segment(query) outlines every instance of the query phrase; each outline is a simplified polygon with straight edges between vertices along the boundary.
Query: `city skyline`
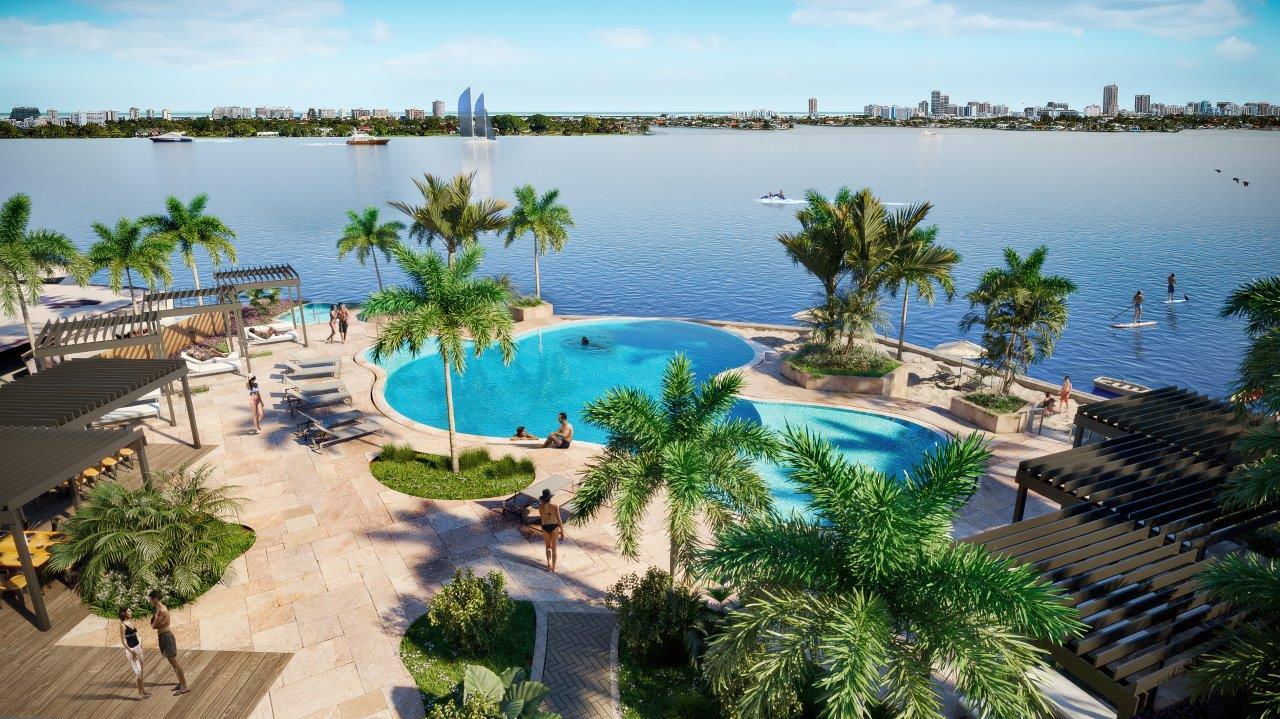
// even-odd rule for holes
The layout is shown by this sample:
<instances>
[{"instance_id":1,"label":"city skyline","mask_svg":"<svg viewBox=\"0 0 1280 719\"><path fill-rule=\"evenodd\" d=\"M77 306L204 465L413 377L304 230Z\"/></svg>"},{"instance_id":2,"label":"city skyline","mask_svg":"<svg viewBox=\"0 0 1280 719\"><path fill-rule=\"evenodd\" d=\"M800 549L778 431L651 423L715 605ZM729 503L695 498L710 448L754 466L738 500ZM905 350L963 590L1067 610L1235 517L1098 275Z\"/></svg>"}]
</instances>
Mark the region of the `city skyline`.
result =
<instances>
[{"instance_id":1,"label":"city skyline","mask_svg":"<svg viewBox=\"0 0 1280 719\"><path fill-rule=\"evenodd\" d=\"M189 1L94 0L13 6L0 13L0 102L64 109L164 106L188 113L231 101L251 106L350 107L357 96L362 106L416 108L470 83L483 84L505 109L574 112L730 111L744 107L771 107L803 114L807 97L821 97L823 113L854 112L869 102L918 103L932 89L945 86L957 101L977 99L1021 108L1055 98L1077 108L1100 102L1099 86L1112 81L1121 87L1119 108L1129 107L1135 93L1163 102L1280 100L1280 65L1271 38L1280 36L1280 12L1273 6L1239 0L1154 0L1139 5L1103 0L1091 4L1041 3L1029 8L1006 2L911 0L799 0L792 4L703 3L695 7L658 2L644 10L566 4L533 12L516 4L492 14L480 36L461 7L433 7L427 14L406 3L345 4L336 0L280 1L244 0L224 7Z\"/></svg>"}]
</instances>

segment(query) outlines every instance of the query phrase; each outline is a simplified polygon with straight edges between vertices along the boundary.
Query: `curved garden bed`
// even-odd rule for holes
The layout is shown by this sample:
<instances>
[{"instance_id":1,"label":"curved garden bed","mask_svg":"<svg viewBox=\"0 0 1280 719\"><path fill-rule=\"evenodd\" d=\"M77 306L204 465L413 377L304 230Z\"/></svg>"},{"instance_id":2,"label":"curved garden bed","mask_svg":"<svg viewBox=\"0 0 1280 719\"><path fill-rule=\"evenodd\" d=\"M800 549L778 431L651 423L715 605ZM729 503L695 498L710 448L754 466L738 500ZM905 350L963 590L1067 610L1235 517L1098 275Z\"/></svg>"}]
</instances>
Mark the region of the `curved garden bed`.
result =
<instances>
[{"instance_id":1,"label":"curved garden bed","mask_svg":"<svg viewBox=\"0 0 1280 719\"><path fill-rule=\"evenodd\" d=\"M530 459L517 460L509 456L493 459L486 449L476 448L462 452L459 459L461 472L456 475L450 472L449 456L419 452L406 445L389 444L384 446L380 455L370 463L370 471L376 479L389 488L409 495L432 499L457 500L480 499L509 495L530 485L534 480L534 465Z\"/></svg>"}]
</instances>

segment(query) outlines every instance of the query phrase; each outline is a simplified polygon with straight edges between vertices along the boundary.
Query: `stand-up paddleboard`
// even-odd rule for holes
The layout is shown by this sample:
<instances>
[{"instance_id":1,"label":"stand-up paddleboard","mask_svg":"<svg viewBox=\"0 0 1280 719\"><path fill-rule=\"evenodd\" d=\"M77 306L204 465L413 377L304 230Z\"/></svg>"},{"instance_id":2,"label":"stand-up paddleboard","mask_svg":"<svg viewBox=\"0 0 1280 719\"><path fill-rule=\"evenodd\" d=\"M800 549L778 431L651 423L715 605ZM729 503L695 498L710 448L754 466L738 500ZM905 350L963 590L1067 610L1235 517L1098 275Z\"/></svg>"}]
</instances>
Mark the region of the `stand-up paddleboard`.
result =
<instances>
[{"instance_id":1,"label":"stand-up paddleboard","mask_svg":"<svg viewBox=\"0 0 1280 719\"><path fill-rule=\"evenodd\" d=\"M1155 321L1140 321L1142 322L1112 323L1110 326L1117 329L1136 329L1156 326L1158 323Z\"/></svg>"},{"instance_id":2,"label":"stand-up paddleboard","mask_svg":"<svg viewBox=\"0 0 1280 719\"><path fill-rule=\"evenodd\" d=\"M1187 299L1176 299L1174 300L1164 300L1163 302L1166 304L1174 304L1187 302Z\"/></svg>"}]
</instances>

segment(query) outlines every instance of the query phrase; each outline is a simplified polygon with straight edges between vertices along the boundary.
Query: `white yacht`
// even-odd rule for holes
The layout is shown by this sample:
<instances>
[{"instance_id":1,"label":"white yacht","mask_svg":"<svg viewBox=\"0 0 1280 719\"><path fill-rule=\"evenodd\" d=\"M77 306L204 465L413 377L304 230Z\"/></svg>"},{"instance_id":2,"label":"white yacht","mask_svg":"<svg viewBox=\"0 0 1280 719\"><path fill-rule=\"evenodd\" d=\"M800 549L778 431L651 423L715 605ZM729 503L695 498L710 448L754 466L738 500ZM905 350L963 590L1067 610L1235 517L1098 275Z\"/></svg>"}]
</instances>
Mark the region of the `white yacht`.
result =
<instances>
[{"instance_id":1,"label":"white yacht","mask_svg":"<svg viewBox=\"0 0 1280 719\"><path fill-rule=\"evenodd\" d=\"M183 132L177 131L173 131L149 137L152 142L192 142L192 138L186 136Z\"/></svg>"}]
</instances>

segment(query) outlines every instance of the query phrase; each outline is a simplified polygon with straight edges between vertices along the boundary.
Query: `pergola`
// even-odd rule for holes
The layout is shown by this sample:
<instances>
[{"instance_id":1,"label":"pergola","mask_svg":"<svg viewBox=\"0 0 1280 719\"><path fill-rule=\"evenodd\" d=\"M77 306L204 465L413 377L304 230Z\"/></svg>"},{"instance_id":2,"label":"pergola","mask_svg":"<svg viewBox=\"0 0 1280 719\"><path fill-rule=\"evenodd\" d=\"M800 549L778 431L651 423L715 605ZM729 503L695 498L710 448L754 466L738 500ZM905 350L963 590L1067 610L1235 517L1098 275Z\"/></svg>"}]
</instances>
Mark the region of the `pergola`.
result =
<instances>
[{"instance_id":1,"label":"pergola","mask_svg":"<svg viewBox=\"0 0 1280 719\"><path fill-rule=\"evenodd\" d=\"M150 346L152 359L164 358L164 351L158 313L153 312L124 314L107 314L71 319L58 319L47 322L37 336L32 352L37 365L40 369L46 369L52 364L49 360L53 358L64 359L69 355L139 346Z\"/></svg>"},{"instance_id":2,"label":"pergola","mask_svg":"<svg viewBox=\"0 0 1280 719\"><path fill-rule=\"evenodd\" d=\"M46 631L51 627L42 591L25 534L21 509L24 505L76 477L88 466L95 466L105 457L111 456L124 447L133 448L145 481L150 476L145 451L146 438L140 429L58 429L0 426L0 453L6 460L0 464L0 527L12 535L26 581L26 590L31 598L39 629ZM78 491L73 484L73 498L78 502ZM0 387L0 406L8 406L3 404L3 389Z\"/></svg>"},{"instance_id":3,"label":"pergola","mask_svg":"<svg viewBox=\"0 0 1280 719\"><path fill-rule=\"evenodd\" d=\"M1076 448L1021 462L1015 479L1019 485L1013 523L966 539L1038 570L1044 579L1062 590L1088 629L1081 639L1045 646L1059 664L1116 705L1122 719L1126 719L1153 701L1158 686L1185 671L1191 661L1219 642L1217 629L1239 617L1227 603L1212 602L1196 581L1208 546L1280 519L1280 502L1249 508L1223 507L1222 486L1240 462L1233 443L1263 419L1239 412L1233 405L1172 387L1081 407L1076 416ZM1022 520L1029 490L1059 504L1063 509L1031 520ZM1102 442L1078 445L1085 431L1106 437Z\"/></svg>"},{"instance_id":4,"label":"pergola","mask_svg":"<svg viewBox=\"0 0 1280 719\"><path fill-rule=\"evenodd\" d=\"M231 269L214 272L214 279L218 284L230 286L236 292L269 289L283 289L288 293L290 308L290 317L296 330L299 325L299 318L295 313L301 314L302 293L300 275L288 264L275 264ZM306 328L305 317L302 317L301 328L304 346L309 346Z\"/></svg>"},{"instance_id":5,"label":"pergola","mask_svg":"<svg viewBox=\"0 0 1280 719\"><path fill-rule=\"evenodd\" d=\"M148 293L143 296L141 306L143 313L153 313L160 319L189 316L206 313L226 313L225 325L228 348L234 346L233 336L238 339L247 372L252 372L250 353L243 324L243 309L234 287L230 285L218 285L213 287ZM233 324L237 329L233 334ZM198 304L192 305L193 299Z\"/></svg>"},{"instance_id":6,"label":"pergola","mask_svg":"<svg viewBox=\"0 0 1280 719\"><path fill-rule=\"evenodd\" d=\"M176 381L181 383L190 425L193 446L201 447L187 375L186 363L180 360L156 359L108 359L93 357L62 362L33 375L0 386L0 427L89 427L94 420L131 403L147 393ZM170 423L175 426L171 394L169 395Z\"/></svg>"}]
</instances>

